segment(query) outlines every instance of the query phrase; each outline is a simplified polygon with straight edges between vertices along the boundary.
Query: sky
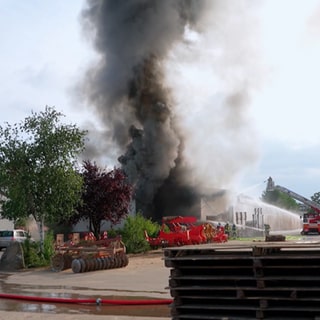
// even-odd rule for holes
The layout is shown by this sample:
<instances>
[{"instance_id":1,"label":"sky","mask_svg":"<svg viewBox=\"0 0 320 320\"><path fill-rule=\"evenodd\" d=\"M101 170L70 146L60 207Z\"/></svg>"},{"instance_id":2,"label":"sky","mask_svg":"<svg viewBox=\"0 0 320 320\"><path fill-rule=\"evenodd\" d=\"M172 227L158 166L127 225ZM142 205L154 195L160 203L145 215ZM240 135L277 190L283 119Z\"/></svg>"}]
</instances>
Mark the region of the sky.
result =
<instances>
[{"instance_id":1,"label":"sky","mask_svg":"<svg viewBox=\"0 0 320 320\"><path fill-rule=\"evenodd\" d=\"M242 1L255 7L251 17L255 27L247 28L247 33L251 33L254 50L249 62L258 61L256 70L251 68L247 76L255 81L247 103L246 116L250 124L250 134L255 135L250 146L257 156L241 170L235 183L235 191L258 197L266 186L265 180L271 175L276 183L292 190L308 198L320 190L320 132L319 128L320 108L320 91L318 87L320 80L320 1L281 0L255 1ZM89 119L99 127L99 120L90 107L77 98L76 87L88 68L95 60L97 56L81 27L79 15L86 2L79 0L31 0L27 1L15 0L0 0L0 39L1 43L0 62L1 77L0 96L0 124L20 122L33 111L41 111L46 105L54 106L65 114L67 121L81 125ZM188 86L193 86L199 89L203 74L194 73Z\"/></svg>"}]
</instances>

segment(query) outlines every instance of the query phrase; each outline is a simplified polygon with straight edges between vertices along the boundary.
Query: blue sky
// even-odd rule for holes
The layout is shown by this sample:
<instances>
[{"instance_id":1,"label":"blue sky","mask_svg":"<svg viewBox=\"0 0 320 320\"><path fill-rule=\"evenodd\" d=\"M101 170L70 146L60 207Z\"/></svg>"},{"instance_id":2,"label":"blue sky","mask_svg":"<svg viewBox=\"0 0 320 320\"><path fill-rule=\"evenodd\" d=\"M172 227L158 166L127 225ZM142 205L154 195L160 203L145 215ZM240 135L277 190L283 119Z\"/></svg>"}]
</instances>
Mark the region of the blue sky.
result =
<instances>
[{"instance_id":1,"label":"blue sky","mask_svg":"<svg viewBox=\"0 0 320 320\"><path fill-rule=\"evenodd\" d=\"M280 0L256 1L255 16L259 30L248 30L254 33L255 45L260 53L259 64L264 71L259 70L259 84L250 97L247 110L247 115L256 137L250 146L258 155L239 172L235 189L258 197L265 187L264 181L271 175L275 182L309 198L314 193L320 191L320 143L319 116L320 91L318 87L320 82L320 1ZM15 0L1 0L0 25L1 52L0 67L1 73L0 100L1 122L19 122L29 115L31 110L42 110L45 105L55 106L66 115L67 120L80 125L88 119L98 122L88 106L75 98L74 86L83 76L89 65L96 56L90 44L83 34L79 21L79 15L85 1L75 0L31 0L27 1ZM197 77L194 76L190 85L197 86Z\"/></svg>"},{"instance_id":2,"label":"blue sky","mask_svg":"<svg viewBox=\"0 0 320 320\"><path fill-rule=\"evenodd\" d=\"M83 5L83 1L76 0L64 1L43 1L39 0L23 1L1 0L0 22L1 54L1 100L0 104L2 121L15 122L21 120L33 110L43 109L45 105L55 106L62 109L67 116L80 122L82 116L73 104L71 92L74 84L85 71L90 57L93 53L82 33L79 22L79 13Z\"/></svg>"},{"instance_id":3,"label":"blue sky","mask_svg":"<svg viewBox=\"0 0 320 320\"><path fill-rule=\"evenodd\" d=\"M309 198L313 194L320 191L320 170L319 166L320 146L320 132L318 128L318 119L320 107L320 92L319 88L320 66L319 60L320 52L320 1L266 1L262 9L262 30L261 40L265 55L266 66L270 71L267 76L260 91L254 96L251 109L259 134L261 154L256 170L252 174L253 178L257 174L262 178L264 173L272 176L276 183L286 187Z\"/></svg>"}]
</instances>

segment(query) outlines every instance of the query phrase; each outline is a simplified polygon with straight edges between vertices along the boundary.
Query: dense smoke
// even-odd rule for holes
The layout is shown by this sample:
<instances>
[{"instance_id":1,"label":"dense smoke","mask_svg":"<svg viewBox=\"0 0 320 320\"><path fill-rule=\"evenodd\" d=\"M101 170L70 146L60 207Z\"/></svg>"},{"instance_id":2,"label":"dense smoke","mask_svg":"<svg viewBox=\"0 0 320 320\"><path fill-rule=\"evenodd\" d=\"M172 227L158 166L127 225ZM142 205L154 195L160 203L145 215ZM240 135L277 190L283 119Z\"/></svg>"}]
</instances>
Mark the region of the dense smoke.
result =
<instances>
[{"instance_id":1,"label":"dense smoke","mask_svg":"<svg viewBox=\"0 0 320 320\"><path fill-rule=\"evenodd\" d=\"M209 96L202 87L196 94L193 87L184 87L184 94L182 94L184 76L181 67L200 63L204 69L208 69L203 63L207 63L208 57L222 61L215 52L205 51L208 38L204 37L208 26L217 30L231 21L223 21L231 7L239 16L247 9L236 5L218 6L224 1L202 0L133 0L127 1L103 0L88 0L88 6L83 12L83 21L85 29L93 39L99 58L98 64L87 72L83 91L90 104L94 106L105 127L104 145L112 146L112 151L118 153L118 159L134 186L137 206L146 216L183 214L183 212L164 212L170 210L186 210L192 208L192 198L201 194L205 188L224 187L242 164L236 165L228 159L227 153L243 136L239 135L246 120L243 120L244 107L248 100L247 86L250 81L244 80L238 69L238 79L232 79L226 95L219 93L213 96L219 87L211 83L210 102L204 99ZM216 67L215 74L227 78L232 76L229 68L246 61L234 61L230 60L224 74ZM247 148L236 146L235 151L238 162L243 156L250 161L252 154L246 152ZM198 147L206 144L216 150L206 150L206 154ZM101 154L108 154L111 150L101 148ZM235 56L229 52L223 52L226 58ZM206 108L210 110L211 124L207 116ZM179 208L174 202L184 203ZM201 51L210 52L206 56ZM230 46L234 51L238 48ZM208 159L200 159L199 155ZM238 83L235 87L231 82ZM208 167L210 160L213 165ZM218 44L221 35L216 40ZM220 27L214 23L221 23Z\"/></svg>"}]
</instances>

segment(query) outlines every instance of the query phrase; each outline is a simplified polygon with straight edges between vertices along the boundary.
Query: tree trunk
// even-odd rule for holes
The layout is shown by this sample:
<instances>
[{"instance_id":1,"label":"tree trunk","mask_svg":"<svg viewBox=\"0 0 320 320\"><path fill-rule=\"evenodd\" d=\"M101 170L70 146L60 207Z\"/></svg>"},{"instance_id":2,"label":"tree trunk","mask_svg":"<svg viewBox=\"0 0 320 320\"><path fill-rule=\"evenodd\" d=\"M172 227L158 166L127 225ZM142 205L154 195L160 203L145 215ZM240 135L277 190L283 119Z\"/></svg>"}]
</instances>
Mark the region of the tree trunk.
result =
<instances>
[{"instance_id":1,"label":"tree trunk","mask_svg":"<svg viewBox=\"0 0 320 320\"><path fill-rule=\"evenodd\" d=\"M40 237L40 246L41 252L43 252L44 246L44 219L42 216L40 221L36 220L37 224Z\"/></svg>"},{"instance_id":2,"label":"tree trunk","mask_svg":"<svg viewBox=\"0 0 320 320\"><path fill-rule=\"evenodd\" d=\"M90 218L89 221L90 219L90 230L95 236L98 241L100 237L100 221L98 221L94 219Z\"/></svg>"}]
</instances>

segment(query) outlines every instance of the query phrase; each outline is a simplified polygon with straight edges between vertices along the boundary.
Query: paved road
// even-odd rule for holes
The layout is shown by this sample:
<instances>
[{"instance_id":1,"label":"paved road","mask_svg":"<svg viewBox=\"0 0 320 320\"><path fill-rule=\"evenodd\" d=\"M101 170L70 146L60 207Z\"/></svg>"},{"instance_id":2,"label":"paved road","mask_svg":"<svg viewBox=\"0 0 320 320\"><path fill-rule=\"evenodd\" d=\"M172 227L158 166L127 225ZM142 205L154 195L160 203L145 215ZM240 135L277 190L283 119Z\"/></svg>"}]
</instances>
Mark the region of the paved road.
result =
<instances>
[{"instance_id":1,"label":"paved road","mask_svg":"<svg viewBox=\"0 0 320 320\"><path fill-rule=\"evenodd\" d=\"M144 255L137 255L129 257L129 265L125 268L106 270L75 274L70 269L62 272L54 272L49 269L30 270L21 272L0 274L0 291L7 293L16 293L24 295L28 294L38 296L84 298L100 297L137 298L160 298L171 299L168 285L170 270L164 266L162 250ZM44 312L46 320L56 320L60 319L75 320L111 319L118 320L144 319L165 320L170 319L167 309L163 317L163 309L155 310L152 316L134 314L135 310L128 310L125 314L126 307L114 307L106 311L107 307L58 305L20 302L0 299L0 319L13 320L17 319L42 320ZM311 242L320 241L320 236L301 236L301 241ZM115 312L112 316L106 312Z\"/></svg>"},{"instance_id":2,"label":"paved road","mask_svg":"<svg viewBox=\"0 0 320 320\"><path fill-rule=\"evenodd\" d=\"M144 255L129 257L129 265L124 268L96 271L84 273L73 273L71 269L60 272L54 272L49 269L30 270L11 274L2 274L0 280L1 292L12 293L23 295L29 295L49 297L92 298L100 297L106 299L113 298L120 299L144 299L148 298L161 299L171 299L168 284L170 270L165 267L161 251ZM110 319L122 320L137 319L170 319L169 305L152 307L153 309L140 307L112 306L57 305L38 303L27 303L19 301L0 299L0 319L11 320L6 316L12 316L12 319L41 319L37 313L45 313L46 320L57 319L68 319L87 320L100 319L103 315L106 320L111 311L112 316ZM14 317L12 311L20 313Z\"/></svg>"}]
</instances>

